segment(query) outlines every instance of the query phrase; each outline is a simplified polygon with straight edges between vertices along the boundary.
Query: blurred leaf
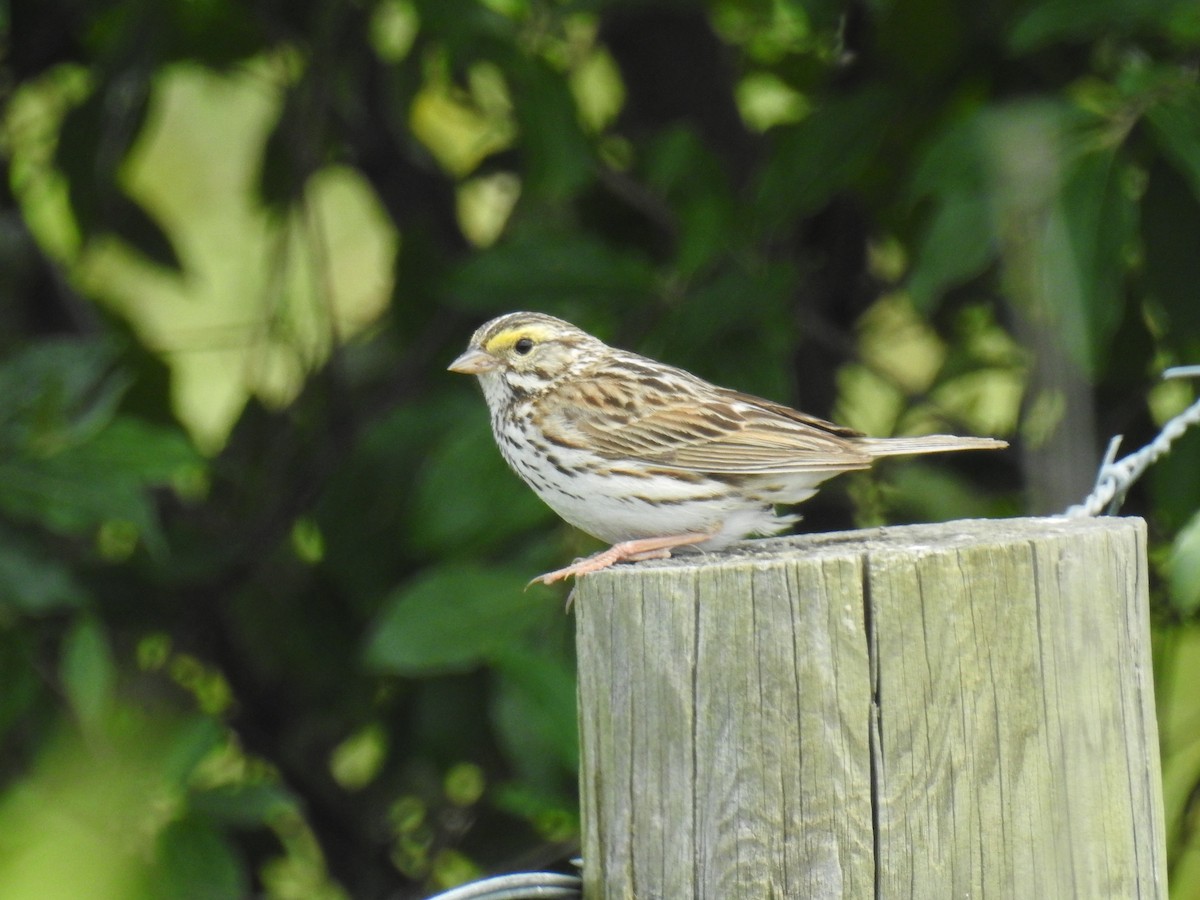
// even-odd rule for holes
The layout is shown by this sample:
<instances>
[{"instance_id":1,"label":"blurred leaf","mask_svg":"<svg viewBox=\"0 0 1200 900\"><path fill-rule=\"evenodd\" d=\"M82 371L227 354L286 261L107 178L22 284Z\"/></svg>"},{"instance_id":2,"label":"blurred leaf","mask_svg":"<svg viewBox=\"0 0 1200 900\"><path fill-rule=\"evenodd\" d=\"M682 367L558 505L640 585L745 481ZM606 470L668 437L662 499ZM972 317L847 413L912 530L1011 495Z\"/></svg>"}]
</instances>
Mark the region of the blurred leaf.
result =
<instances>
[{"instance_id":1,"label":"blurred leaf","mask_svg":"<svg viewBox=\"0 0 1200 900\"><path fill-rule=\"evenodd\" d=\"M972 103L940 128L920 147L905 194L914 203L923 198L934 198L951 192L983 193L990 184L984 154L982 129L987 111Z\"/></svg>"},{"instance_id":2,"label":"blurred leaf","mask_svg":"<svg viewBox=\"0 0 1200 900\"><path fill-rule=\"evenodd\" d=\"M368 724L343 740L332 751L329 764L330 775L346 791L359 790L371 782L378 774L388 755L387 734L378 722Z\"/></svg>"},{"instance_id":3,"label":"blurred leaf","mask_svg":"<svg viewBox=\"0 0 1200 900\"><path fill-rule=\"evenodd\" d=\"M796 217L812 213L824 205L832 196L853 184L875 158L891 117L896 111L896 97L891 89L875 84L845 96L830 96L807 118L794 126L777 128L774 134L774 148L757 186L755 208L770 232Z\"/></svg>"},{"instance_id":4,"label":"blurred leaf","mask_svg":"<svg viewBox=\"0 0 1200 900\"><path fill-rule=\"evenodd\" d=\"M1183 528L1200 507L1200 467L1195 463L1200 457L1200 429L1191 428L1172 446L1171 452L1157 462L1148 472L1154 495L1154 506L1156 518L1167 533Z\"/></svg>"},{"instance_id":5,"label":"blurred leaf","mask_svg":"<svg viewBox=\"0 0 1200 900\"><path fill-rule=\"evenodd\" d=\"M1058 42L1088 42L1104 36L1111 36L1143 29L1154 31L1178 8L1191 0L1090 0L1086 4L1073 0L1041 0L1027 5L1024 15L1017 17L1009 27L1007 41L1010 49L1017 54L1029 53Z\"/></svg>"},{"instance_id":6,"label":"blurred leaf","mask_svg":"<svg viewBox=\"0 0 1200 900\"><path fill-rule=\"evenodd\" d=\"M158 771L167 783L182 788L191 781L202 762L220 746L226 735L222 725L215 719L206 715L195 714L172 720L170 730L165 733L159 749Z\"/></svg>"},{"instance_id":7,"label":"blurred leaf","mask_svg":"<svg viewBox=\"0 0 1200 900\"><path fill-rule=\"evenodd\" d=\"M531 821L544 840L555 842L577 840L579 835L579 818L576 804L566 799L559 792L549 791L525 783L511 782L496 787L490 794L496 807L513 815Z\"/></svg>"},{"instance_id":8,"label":"blurred leaf","mask_svg":"<svg viewBox=\"0 0 1200 900\"><path fill-rule=\"evenodd\" d=\"M1028 101L980 109L952 123L928 146L908 188L914 201L932 200L932 220L919 248L909 283L915 306L930 311L943 291L981 273L999 254L1010 294L1029 316L1057 328L1070 355L1093 366L1103 360L1113 332L1121 321L1129 250L1137 222L1137 208L1128 185L1128 168L1115 149L1091 150L1096 123L1061 103Z\"/></svg>"},{"instance_id":9,"label":"blurred leaf","mask_svg":"<svg viewBox=\"0 0 1200 900\"><path fill-rule=\"evenodd\" d=\"M460 307L487 312L518 309L549 310L557 308L566 300L595 303L612 302L629 302L652 295L655 283L655 273L646 259L632 251L618 249L582 232L566 229L543 229L531 228L466 260L450 280L448 293Z\"/></svg>"},{"instance_id":10,"label":"blurred leaf","mask_svg":"<svg viewBox=\"0 0 1200 900\"><path fill-rule=\"evenodd\" d=\"M715 262L742 235L733 228L735 206L726 175L717 157L691 128L675 127L669 129L649 146L646 153L645 167L647 182L677 209L678 232L675 270L681 277L689 277Z\"/></svg>"},{"instance_id":11,"label":"blurred leaf","mask_svg":"<svg viewBox=\"0 0 1200 900\"><path fill-rule=\"evenodd\" d=\"M907 285L914 306L927 314L933 310L946 290L960 285L980 273L995 260L997 247L992 221L992 209L987 197L981 193L958 192L945 197L937 207L916 251L916 256Z\"/></svg>"},{"instance_id":12,"label":"blurred leaf","mask_svg":"<svg viewBox=\"0 0 1200 900\"><path fill-rule=\"evenodd\" d=\"M116 418L106 430L87 446L96 465L106 464L123 469L146 485L164 486L183 469L200 464L203 459L182 430L156 425L136 418L123 416Z\"/></svg>"},{"instance_id":13,"label":"blurred leaf","mask_svg":"<svg viewBox=\"0 0 1200 900\"><path fill-rule=\"evenodd\" d=\"M975 484L946 465L935 465L910 461L890 466L884 476L886 482L883 488L890 512L889 521L938 522L966 519L997 517L1012 514L1004 501L979 491Z\"/></svg>"},{"instance_id":14,"label":"blurred leaf","mask_svg":"<svg viewBox=\"0 0 1200 900\"><path fill-rule=\"evenodd\" d=\"M1166 92L1165 98L1149 107L1146 112L1146 118L1151 127L1151 132L1163 153L1190 183L1193 196L1200 201L1200 85L1192 84Z\"/></svg>"},{"instance_id":15,"label":"blurred leaf","mask_svg":"<svg viewBox=\"0 0 1200 900\"><path fill-rule=\"evenodd\" d=\"M943 293L978 275L995 260L999 247L994 220L995 208L989 193L988 165L983 152L981 128L985 117L979 110L970 109L945 125L921 150L907 189L907 194L913 204L928 203L931 207L928 221L918 243L907 285L914 305L926 314L935 308Z\"/></svg>"},{"instance_id":16,"label":"blurred leaf","mask_svg":"<svg viewBox=\"0 0 1200 900\"><path fill-rule=\"evenodd\" d=\"M192 832L187 818L172 823L183 795L175 764L181 759L180 749L194 744L197 728L166 715L147 716L139 707L112 702L108 713L89 722L86 736L74 728L59 729L55 737L42 743L34 763L18 789L0 796L0 831L8 837L0 870L0 894L6 898L63 897L127 898L140 897L246 897L240 863L225 848L213 847L211 828L205 836ZM95 631L89 636L86 626L69 639L76 645L63 653L76 659L63 665L77 670L63 679L69 692L94 691L95 687L73 688L71 682L90 677L97 683L109 678Z\"/></svg>"},{"instance_id":17,"label":"blurred leaf","mask_svg":"<svg viewBox=\"0 0 1200 900\"><path fill-rule=\"evenodd\" d=\"M130 384L129 378L117 365L117 348L109 342L99 340L49 339L31 345L0 365L0 442L9 447L34 443L43 450L83 440L99 431L111 421Z\"/></svg>"},{"instance_id":18,"label":"blurred leaf","mask_svg":"<svg viewBox=\"0 0 1200 900\"><path fill-rule=\"evenodd\" d=\"M75 727L57 729L41 743L18 788L0 795L0 833L5 835L5 850L0 871L0 896L22 900L38 898L139 898L157 835L164 822L164 810L171 810L175 797L163 789L160 754L171 729L170 720L151 721L133 707L124 706L94 723L99 733L86 740Z\"/></svg>"},{"instance_id":19,"label":"blurred leaf","mask_svg":"<svg viewBox=\"0 0 1200 900\"><path fill-rule=\"evenodd\" d=\"M715 192L725 187L727 179L719 160L692 127L677 125L666 129L649 143L644 153L643 167L648 185L675 200L685 200L696 191Z\"/></svg>"},{"instance_id":20,"label":"blurred leaf","mask_svg":"<svg viewBox=\"0 0 1200 900\"><path fill-rule=\"evenodd\" d=\"M481 767L473 763L462 762L452 766L443 778L443 791L447 800L455 806L468 807L478 802L486 789L487 783L486 775Z\"/></svg>"},{"instance_id":21,"label":"blurred leaf","mask_svg":"<svg viewBox=\"0 0 1200 900\"><path fill-rule=\"evenodd\" d=\"M520 130L520 147L524 162L525 188L530 194L560 201L581 189L591 175L594 165L593 152L580 124L576 106L567 81L539 60L526 58L513 66L515 112Z\"/></svg>"},{"instance_id":22,"label":"blurred leaf","mask_svg":"<svg viewBox=\"0 0 1200 900\"><path fill-rule=\"evenodd\" d=\"M117 366L116 348L101 341L59 341L39 343L0 366L0 448L0 511L61 533L77 534L111 520L126 520L152 543L158 539L154 514L146 489L166 484L186 467L199 466L201 457L180 431L117 415L117 409L130 384L125 372Z\"/></svg>"},{"instance_id":23,"label":"blurred leaf","mask_svg":"<svg viewBox=\"0 0 1200 900\"><path fill-rule=\"evenodd\" d=\"M9 606L29 615L38 615L83 605L87 600L87 593L64 561L52 557L40 550L31 542L26 541L0 528L0 611Z\"/></svg>"},{"instance_id":24,"label":"blurred leaf","mask_svg":"<svg viewBox=\"0 0 1200 900\"><path fill-rule=\"evenodd\" d=\"M463 853L455 850L443 849L436 853L432 862L431 881L436 888L446 889L462 885L480 878L483 874L480 866Z\"/></svg>"},{"instance_id":25,"label":"blurred leaf","mask_svg":"<svg viewBox=\"0 0 1200 900\"><path fill-rule=\"evenodd\" d=\"M156 862L152 878L152 891L155 896L177 898L181 900L238 900L249 895L249 886L240 862L225 839L211 824L193 815L180 820L172 822L158 835Z\"/></svg>"},{"instance_id":26,"label":"blurred leaf","mask_svg":"<svg viewBox=\"0 0 1200 900\"><path fill-rule=\"evenodd\" d=\"M293 524L290 535L292 548L298 559L309 565L316 565L323 559L325 542L319 526L312 518L304 516L297 519Z\"/></svg>"},{"instance_id":27,"label":"blurred leaf","mask_svg":"<svg viewBox=\"0 0 1200 900\"><path fill-rule=\"evenodd\" d=\"M1126 186L1126 170L1114 150L1085 155L1076 161L1069 172L1062 193L1063 216L1069 233L1087 332L1085 352L1094 365L1102 365L1108 354L1110 341L1122 317L1126 287L1127 253L1137 226L1138 209Z\"/></svg>"},{"instance_id":28,"label":"blurred leaf","mask_svg":"<svg viewBox=\"0 0 1200 900\"><path fill-rule=\"evenodd\" d=\"M1190 616L1200 610L1200 513L1197 513L1177 535L1172 546L1169 564L1170 586L1170 594L1172 606L1185 616Z\"/></svg>"},{"instance_id":29,"label":"blurred leaf","mask_svg":"<svg viewBox=\"0 0 1200 900\"><path fill-rule=\"evenodd\" d=\"M77 534L114 518L132 523L153 547L159 540L157 519L147 489L165 484L184 467L199 464L200 456L181 432L123 417L117 419L91 439L40 458L0 460L0 509L18 518L39 523L52 530L66 534Z\"/></svg>"},{"instance_id":30,"label":"blurred leaf","mask_svg":"<svg viewBox=\"0 0 1200 900\"><path fill-rule=\"evenodd\" d=\"M385 602L382 616L371 634L365 652L365 662L370 668L402 675L417 676L473 669L519 641L532 626L551 612L544 589L524 590L528 576L504 567L486 569L475 565L449 565L437 568L395 591Z\"/></svg>"},{"instance_id":31,"label":"blurred leaf","mask_svg":"<svg viewBox=\"0 0 1200 900\"><path fill-rule=\"evenodd\" d=\"M1143 270L1147 285L1167 315L1168 323L1164 336L1169 342L1181 341L1185 347L1187 337L1200 335L1200 299L1197 292L1200 280L1200 195L1189 190L1187 183L1175 168L1159 162L1150 169L1147 187L1141 206L1141 236L1145 262Z\"/></svg>"},{"instance_id":32,"label":"blurred leaf","mask_svg":"<svg viewBox=\"0 0 1200 900\"><path fill-rule=\"evenodd\" d=\"M189 793L189 808L195 814L222 824L245 828L259 828L282 813L294 810L296 806L295 800L286 789L276 784L237 784L196 791Z\"/></svg>"},{"instance_id":33,"label":"blurred leaf","mask_svg":"<svg viewBox=\"0 0 1200 900\"><path fill-rule=\"evenodd\" d=\"M733 209L727 199L712 193L703 193L681 208L681 229L676 260L676 269L681 276L688 277L717 262L721 254L728 249L730 241Z\"/></svg>"},{"instance_id":34,"label":"blurred leaf","mask_svg":"<svg viewBox=\"0 0 1200 900\"><path fill-rule=\"evenodd\" d=\"M510 757L526 776L535 780L549 780L546 773L560 775L574 771L578 765L577 699L575 673L564 661L526 647L505 647L496 657L495 666L501 677L492 706L492 713ZM557 764L557 768L546 766L551 761Z\"/></svg>"},{"instance_id":35,"label":"blurred leaf","mask_svg":"<svg viewBox=\"0 0 1200 900\"><path fill-rule=\"evenodd\" d=\"M116 681L116 669L106 635L100 623L93 616L80 616L63 640L60 664L60 676L63 688L77 717L85 726L96 727L111 707Z\"/></svg>"},{"instance_id":36,"label":"blurred leaf","mask_svg":"<svg viewBox=\"0 0 1200 900\"><path fill-rule=\"evenodd\" d=\"M553 512L507 467L490 434L487 411L482 398L478 398L478 411L458 423L420 468L414 494L410 525L414 547L427 553L444 552L458 547L471 548L472 552L507 541L539 524L553 520Z\"/></svg>"}]
</instances>

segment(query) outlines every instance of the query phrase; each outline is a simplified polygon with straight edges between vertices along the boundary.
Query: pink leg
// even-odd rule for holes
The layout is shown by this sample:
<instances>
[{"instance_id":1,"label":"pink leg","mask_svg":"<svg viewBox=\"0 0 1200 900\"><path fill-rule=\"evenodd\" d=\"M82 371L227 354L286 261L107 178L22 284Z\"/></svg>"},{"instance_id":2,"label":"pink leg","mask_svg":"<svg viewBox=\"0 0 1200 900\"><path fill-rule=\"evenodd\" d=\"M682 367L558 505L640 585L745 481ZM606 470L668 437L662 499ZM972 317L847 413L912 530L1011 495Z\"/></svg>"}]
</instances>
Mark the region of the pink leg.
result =
<instances>
[{"instance_id":1,"label":"pink leg","mask_svg":"<svg viewBox=\"0 0 1200 900\"><path fill-rule=\"evenodd\" d=\"M622 561L637 561L669 558L673 548L700 543L710 539L715 532L706 532L631 540L618 543L606 550L577 561L567 567L538 576L529 583L539 582L547 585L572 576L578 576L601 570Z\"/></svg>"}]
</instances>

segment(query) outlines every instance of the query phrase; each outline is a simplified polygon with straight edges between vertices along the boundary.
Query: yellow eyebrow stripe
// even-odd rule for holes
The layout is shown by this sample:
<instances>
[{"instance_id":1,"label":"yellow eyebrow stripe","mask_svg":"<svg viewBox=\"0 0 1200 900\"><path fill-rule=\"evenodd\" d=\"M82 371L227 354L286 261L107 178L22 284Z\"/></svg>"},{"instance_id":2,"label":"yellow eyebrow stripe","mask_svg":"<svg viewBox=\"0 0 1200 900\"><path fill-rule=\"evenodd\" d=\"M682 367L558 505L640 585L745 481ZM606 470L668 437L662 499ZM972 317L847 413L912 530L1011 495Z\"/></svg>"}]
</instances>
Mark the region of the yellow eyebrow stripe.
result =
<instances>
[{"instance_id":1,"label":"yellow eyebrow stripe","mask_svg":"<svg viewBox=\"0 0 1200 900\"><path fill-rule=\"evenodd\" d=\"M519 340L523 338L528 338L539 344L552 335L552 329L541 325L533 324L503 330L494 335L485 342L483 349L490 353L500 353L509 349Z\"/></svg>"}]
</instances>

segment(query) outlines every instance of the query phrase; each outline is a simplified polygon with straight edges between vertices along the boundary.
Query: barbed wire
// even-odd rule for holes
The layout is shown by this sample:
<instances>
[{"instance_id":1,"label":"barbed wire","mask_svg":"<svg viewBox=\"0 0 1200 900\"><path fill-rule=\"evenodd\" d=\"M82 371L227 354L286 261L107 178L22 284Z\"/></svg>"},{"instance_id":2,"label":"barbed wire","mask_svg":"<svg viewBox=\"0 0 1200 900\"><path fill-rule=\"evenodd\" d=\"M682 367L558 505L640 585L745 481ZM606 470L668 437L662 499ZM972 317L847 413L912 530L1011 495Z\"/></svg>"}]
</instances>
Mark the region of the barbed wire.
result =
<instances>
[{"instance_id":1,"label":"barbed wire","mask_svg":"<svg viewBox=\"0 0 1200 900\"><path fill-rule=\"evenodd\" d=\"M1128 491L1147 469L1170 450L1172 444L1191 427L1200 423L1200 399L1168 421L1155 439L1141 449L1119 460L1115 459L1123 436L1118 435L1111 440L1099 470L1093 492L1081 503L1070 507L1064 514L1069 517L1097 516L1102 514L1113 515L1119 510ZM1200 378L1200 366L1180 366L1163 371L1163 379L1188 378Z\"/></svg>"}]
</instances>

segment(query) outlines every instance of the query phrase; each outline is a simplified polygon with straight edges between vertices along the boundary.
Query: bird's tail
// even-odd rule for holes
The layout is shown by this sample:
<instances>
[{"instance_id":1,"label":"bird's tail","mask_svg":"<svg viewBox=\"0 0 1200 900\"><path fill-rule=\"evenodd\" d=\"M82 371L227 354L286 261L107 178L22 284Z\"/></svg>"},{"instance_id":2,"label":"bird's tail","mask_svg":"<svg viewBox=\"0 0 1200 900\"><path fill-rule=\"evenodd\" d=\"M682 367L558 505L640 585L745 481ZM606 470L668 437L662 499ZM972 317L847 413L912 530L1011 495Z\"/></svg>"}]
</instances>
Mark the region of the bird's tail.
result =
<instances>
[{"instance_id":1,"label":"bird's tail","mask_svg":"<svg viewBox=\"0 0 1200 900\"><path fill-rule=\"evenodd\" d=\"M863 437L854 442L873 458L890 456L972 450L1002 449L1008 446L1006 441L991 438L973 437L964 437L949 435L930 435L911 437L879 438Z\"/></svg>"}]
</instances>

